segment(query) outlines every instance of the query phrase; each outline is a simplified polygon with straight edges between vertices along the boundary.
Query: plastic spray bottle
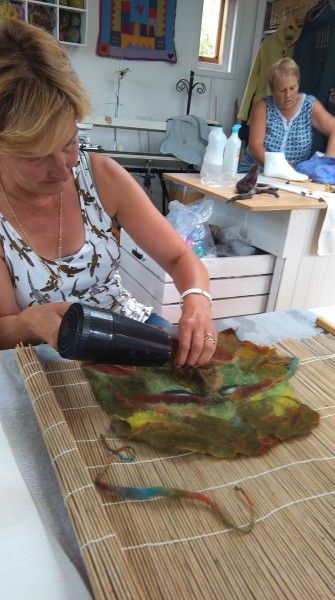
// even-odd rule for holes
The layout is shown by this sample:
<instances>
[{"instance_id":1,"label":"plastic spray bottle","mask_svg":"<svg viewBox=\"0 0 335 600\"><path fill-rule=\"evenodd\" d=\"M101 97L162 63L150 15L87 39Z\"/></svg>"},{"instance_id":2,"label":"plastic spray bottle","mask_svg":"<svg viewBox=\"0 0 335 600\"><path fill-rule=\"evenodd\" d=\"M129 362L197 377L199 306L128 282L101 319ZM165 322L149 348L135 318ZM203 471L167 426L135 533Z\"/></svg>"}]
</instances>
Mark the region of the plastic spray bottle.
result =
<instances>
[{"instance_id":1,"label":"plastic spray bottle","mask_svg":"<svg viewBox=\"0 0 335 600\"><path fill-rule=\"evenodd\" d=\"M205 153L203 162L200 173L201 181L202 184L212 186L219 186L222 184L223 176L223 156L224 150L227 140L227 138L221 126L213 126L213 128L210 132L208 138L208 144Z\"/></svg>"},{"instance_id":2,"label":"plastic spray bottle","mask_svg":"<svg viewBox=\"0 0 335 600\"><path fill-rule=\"evenodd\" d=\"M240 154L241 145L241 141L238 135L238 132L241 126L240 124L233 125L231 134L226 143L223 155L222 173L224 181L230 180L234 180L237 174L237 171Z\"/></svg>"}]
</instances>

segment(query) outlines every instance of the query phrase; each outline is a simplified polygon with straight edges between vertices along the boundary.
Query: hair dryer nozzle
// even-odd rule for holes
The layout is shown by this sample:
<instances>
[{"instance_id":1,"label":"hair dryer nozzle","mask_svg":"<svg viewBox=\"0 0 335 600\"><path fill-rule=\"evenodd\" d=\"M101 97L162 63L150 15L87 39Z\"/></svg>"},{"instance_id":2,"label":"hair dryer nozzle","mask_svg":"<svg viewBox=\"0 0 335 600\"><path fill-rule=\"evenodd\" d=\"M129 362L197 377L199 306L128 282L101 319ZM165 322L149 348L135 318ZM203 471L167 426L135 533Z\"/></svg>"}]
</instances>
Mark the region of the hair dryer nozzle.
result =
<instances>
[{"instance_id":1,"label":"hair dryer nozzle","mask_svg":"<svg viewBox=\"0 0 335 600\"><path fill-rule=\"evenodd\" d=\"M58 352L63 358L85 360L97 363L104 363L134 365L162 365L170 359L172 354L171 339L166 331L106 310L93 308L88 305L74 302L63 316L58 335Z\"/></svg>"}]
</instances>

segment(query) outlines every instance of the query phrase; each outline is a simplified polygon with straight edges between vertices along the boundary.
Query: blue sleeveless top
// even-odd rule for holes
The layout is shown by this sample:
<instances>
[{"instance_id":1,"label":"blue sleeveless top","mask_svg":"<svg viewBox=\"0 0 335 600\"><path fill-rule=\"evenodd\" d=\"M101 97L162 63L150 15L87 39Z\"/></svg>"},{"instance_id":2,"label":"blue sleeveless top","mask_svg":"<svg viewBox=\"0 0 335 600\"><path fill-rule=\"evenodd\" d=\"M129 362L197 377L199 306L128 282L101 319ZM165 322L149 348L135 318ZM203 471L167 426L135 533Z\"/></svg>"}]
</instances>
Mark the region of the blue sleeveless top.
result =
<instances>
[{"instance_id":1,"label":"blue sleeveless top","mask_svg":"<svg viewBox=\"0 0 335 600\"><path fill-rule=\"evenodd\" d=\"M264 147L267 152L284 152L285 156L288 161L298 162L310 158L312 151L313 132L312 123L312 113L313 105L316 99L313 95L301 94L301 101L300 106L297 111L289 121L284 117L278 108L272 96L265 97L266 107L266 130L264 142ZM252 165L256 162L249 149L247 148L244 156L239 164L238 172L247 172Z\"/></svg>"}]
</instances>

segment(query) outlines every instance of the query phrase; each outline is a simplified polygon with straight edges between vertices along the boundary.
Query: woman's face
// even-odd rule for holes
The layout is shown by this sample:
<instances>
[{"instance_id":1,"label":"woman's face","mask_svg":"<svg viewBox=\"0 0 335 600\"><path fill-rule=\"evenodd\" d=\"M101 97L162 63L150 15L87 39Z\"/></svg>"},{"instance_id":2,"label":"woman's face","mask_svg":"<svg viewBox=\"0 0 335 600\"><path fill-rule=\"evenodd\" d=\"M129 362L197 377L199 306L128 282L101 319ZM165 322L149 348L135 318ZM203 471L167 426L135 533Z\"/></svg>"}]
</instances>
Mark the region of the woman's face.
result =
<instances>
[{"instance_id":1,"label":"woman's face","mask_svg":"<svg viewBox=\"0 0 335 600\"><path fill-rule=\"evenodd\" d=\"M278 74L275 79L273 86L272 95L279 110L284 111L290 111L296 107L299 102L299 81L295 75L282 74Z\"/></svg>"},{"instance_id":2,"label":"woman's face","mask_svg":"<svg viewBox=\"0 0 335 600\"><path fill-rule=\"evenodd\" d=\"M59 194L63 189L71 174L71 169L77 164L79 147L77 128L75 124L73 124L64 128L64 132L57 145L51 154L44 157L19 157L12 155L0 154L0 165L4 186L11 189L20 188L25 191L44 196Z\"/></svg>"}]
</instances>

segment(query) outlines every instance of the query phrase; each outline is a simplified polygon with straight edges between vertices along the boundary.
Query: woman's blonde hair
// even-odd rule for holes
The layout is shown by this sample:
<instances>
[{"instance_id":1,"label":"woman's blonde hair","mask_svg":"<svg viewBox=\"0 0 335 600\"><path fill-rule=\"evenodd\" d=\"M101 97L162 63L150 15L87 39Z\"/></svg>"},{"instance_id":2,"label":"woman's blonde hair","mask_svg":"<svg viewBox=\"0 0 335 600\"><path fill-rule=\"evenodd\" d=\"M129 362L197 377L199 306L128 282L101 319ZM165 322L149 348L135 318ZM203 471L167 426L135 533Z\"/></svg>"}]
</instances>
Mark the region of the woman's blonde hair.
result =
<instances>
[{"instance_id":1,"label":"woman's blonde hair","mask_svg":"<svg viewBox=\"0 0 335 600\"><path fill-rule=\"evenodd\" d=\"M90 100L77 75L72 68L69 57L52 35L41 28L18 20L3 20L0 24L0 152L22 156L45 156L52 152L68 124L81 120L90 112Z\"/></svg>"},{"instance_id":2,"label":"woman's blonde hair","mask_svg":"<svg viewBox=\"0 0 335 600\"><path fill-rule=\"evenodd\" d=\"M283 75L294 76L297 78L298 82L300 82L300 72L299 67L293 59L289 58L282 58L271 65L268 71L268 84L271 91L273 91L276 80L278 77Z\"/></svg>"}]
</instances>

